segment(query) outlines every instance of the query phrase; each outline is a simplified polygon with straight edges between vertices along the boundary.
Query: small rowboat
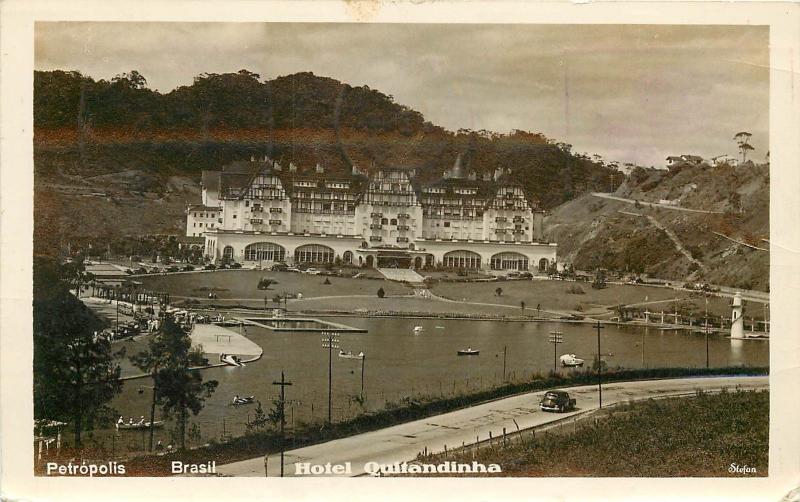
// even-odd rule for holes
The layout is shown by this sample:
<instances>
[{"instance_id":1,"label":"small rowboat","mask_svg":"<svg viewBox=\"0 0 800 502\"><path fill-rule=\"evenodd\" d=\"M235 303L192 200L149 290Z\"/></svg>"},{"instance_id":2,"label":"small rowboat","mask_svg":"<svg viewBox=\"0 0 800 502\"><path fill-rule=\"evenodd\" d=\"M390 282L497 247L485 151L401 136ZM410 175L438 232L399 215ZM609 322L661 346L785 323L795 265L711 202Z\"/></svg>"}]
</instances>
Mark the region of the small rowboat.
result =
<instances>
[{"instance_id":1,"label":"small rowboat","mask_svg":"<svg viewBox=\"0 0 800 502\"><path fill-rule=\"evenodd\" d=\"M413 327L413 332L416 336L416 334L420 334L424 332L424 330L423 326L418 326L420 325Z\"/></svg>"},{"instance_id":2,"label":"small rowboat","mask_svg":"<svg viewBox=\"0 0 800 502\"><path fill-rule=\"evenodd\" d=\"M150 428L150 422L142 420L135 422L130 421L125 423L120 416L119 420L116 424L116 430L141 430ZM153 428L158 428L163 427L165 421L153 421Z\"/></svg>"},{"instance_id":3,"label":"small rowboat","mask_svg":"<svg viewBox=\"0 0 800 502\"><path fill-rule=\"evenodd\" d=\"M346 352L342 350L340 350L339 354L338 354L340 358L351 359L362 359L364 358L364 354L365 353L361 352L358 354L354 354L350 351Z\"/></svg>"},{"instance_id":4,"label":"small rowboat","mask_svg":"<svg viewBox=\"0 0 800 502\"><path fill-rule=\"evenodd\" d=\"M470 348L466 349L462 349L457 351L457 355L460 356L466 356L479 355L480 350Z\"/></svg>"}]
</instances>

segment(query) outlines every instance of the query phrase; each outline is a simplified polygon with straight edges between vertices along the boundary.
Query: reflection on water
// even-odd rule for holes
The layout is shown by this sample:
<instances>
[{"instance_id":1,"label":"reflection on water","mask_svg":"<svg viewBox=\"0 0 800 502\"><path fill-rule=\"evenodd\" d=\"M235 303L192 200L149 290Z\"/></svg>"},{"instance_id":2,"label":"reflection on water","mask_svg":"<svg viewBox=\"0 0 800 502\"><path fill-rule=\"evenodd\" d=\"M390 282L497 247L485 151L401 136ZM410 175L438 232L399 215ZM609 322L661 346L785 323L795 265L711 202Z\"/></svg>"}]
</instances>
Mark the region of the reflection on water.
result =
<instances>
[{"instance_id":1,"label":"reflection on water","mask_svg":"<svg viewBox=\"0 0 800 502\"><path fill-rule=\"evenodd\" d=\"M744 362L745 355L744 354L744 348L745 340L732 338L730 341L730 359L732 365L738 365ZM760 343L755 341L751 341L748 343Z\"/></svg>"},{"instance_id":2,"label":"reflection on water","mask_svg":"<svg viewBox=\"0 0 800 502\"><path fill-rule=\"evenodd\" d=\"M330 318L335 322L366 329L367 333L340 333L341 350L365 354L364 360L339 358L337 348L330 352L333 368L333 411L335 420L345 419L366 411L383 409L387 402L399 402L405 398L423 395L452 395L500 385L504 379L519 381L554 369L553 345L547 342L549 331L557 330L563 332L563 343L558 346L557 355L572 353L586 361L589 368L597 350L597 332L591 325L547 323L426 319ZM327 398L329 351L322 347L320 332L281 332L249 325L245 335L265 349L263 358L242 368L227 367L203 370L203 378L219 380L218 388L199 415L191 420L198 425L202 440L220 437L223 432L235 435L245 433L245 422L256 406L228 406L234 395L254 395L268 410L280 390L271 383L279 379L282 370L293 385L287 389L287 420L289 424L323 420L327 414ZM635 368L648 367L705 367L706 349L705 336L677 330L606 325L601 334L601 350L609 367ZM710 335L709 340L710 366L748 365L767 366L769 359L769 342L730 340L720 335ZM149 408L149 392L136 392L147 380L135 380L126 384L123 393L112 403L125 417L147 415ZM469 347L480 350L480 356L458 357L457 351ZM363 405L356 400L361 391L362 363L363 367L365 401ZM128 442L135 433L119 433L123 436L118 444ZM169 432L165 429L156 433L167 441ZM558 367L557 371L564 373L581 370ZM423 326L422 334L414 334L413 326Z\"/></svg>"}]
</instances>

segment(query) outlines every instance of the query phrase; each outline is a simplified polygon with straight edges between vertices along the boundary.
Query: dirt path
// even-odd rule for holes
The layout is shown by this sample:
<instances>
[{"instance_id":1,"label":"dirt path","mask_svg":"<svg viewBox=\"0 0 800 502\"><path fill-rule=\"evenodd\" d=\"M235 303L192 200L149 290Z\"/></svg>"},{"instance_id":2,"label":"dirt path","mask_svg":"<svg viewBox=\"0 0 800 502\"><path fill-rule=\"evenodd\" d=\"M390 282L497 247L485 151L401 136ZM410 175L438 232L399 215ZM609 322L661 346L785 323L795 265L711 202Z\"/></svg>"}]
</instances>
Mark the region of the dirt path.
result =
<instances>
[{"instance_id":1,"label":"dirt path","mask_svg":"<svg viewBox=\"0 0 800 502\"><path fill-rule=\"evenodd\" d=\"M646 214L646 218L657 228L663 231L673 243L676 249L688 259L692 263L696 265L706 273L708 270L705 264L695 259L688 250L684 247L682 243L675 233L657 220L652 216Z\"/></svg>"},{"instance_id":2,"label":"dirt path","mask_svg":"<svg viewBox=\"0 0 800 502\"><path fill-rule=\"evenodd\" d=\"M634 204L638 203L643 206L679 211L706 214L722 214L722 211L714 211L694 209L687 208L663 204L640 201L616 196L606 193L600 193L594 192L591 196L613 200L630 204Z\"/></svg>"}]
</instances>

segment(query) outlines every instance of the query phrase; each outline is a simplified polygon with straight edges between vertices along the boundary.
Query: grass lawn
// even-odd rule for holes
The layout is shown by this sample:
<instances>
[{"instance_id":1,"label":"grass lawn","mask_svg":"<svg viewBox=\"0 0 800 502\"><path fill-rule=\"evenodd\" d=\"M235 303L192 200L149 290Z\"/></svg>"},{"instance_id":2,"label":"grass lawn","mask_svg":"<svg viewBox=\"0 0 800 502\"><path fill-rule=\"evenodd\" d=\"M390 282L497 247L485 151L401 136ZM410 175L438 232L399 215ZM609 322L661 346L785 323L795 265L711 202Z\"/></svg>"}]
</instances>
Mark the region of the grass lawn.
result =
<instances>
[{"instance_id":1,"label":"grass lawn","mask_svg":"<svg viewBox=\"0 0 800 502\"><path fill-rule=\"evenodd\" d=\"M590 418L573 433L571 423L566 433L537 433L535 440L526 435L524 443L512 442L513 446L486 448L477 452L474 460L485 464L498 463L506 476L581 476L674 477L767 476L769 441L769 392L748 392L700 394L695 397L673 398L635 403L616 408L611 415L595 424ZM758 472L746 474L728 472L732 463L753 468ZM455 461L469 462L473 460L472 450L456 455Z\"/></svg>"},{"instance_id":2,"label":"grass lawn","mask_svg":"<svg viewBox=\"0 0 800 502\"><path fill-rule=\"evenodd\" d=\"M554 280L503 281L483 283L438 283L431 288L434 294L450 299L460 301L483 302L519 306L523 300L527 309L532 310L540 303L542 310L576 310L579 305L583 311L595 310L601 306L670 300L677 298L688 299L691 293L661 287L611 284L603 289L592 289L591 284ZM709 302L709 313L730 315L729 298L710 297ZM648 305L650 311L659 312L663 310L668 313L672 308L672 301ZM698 297L693 300L698 309L702 310L706 307L703 297ZM761 316L761 304L753 304L750 309L754 316ZM580 288L585 294L574 294L567 292L571 288ZM502 295L498 297L495 291L498 287L503 289ZM745 315L749 315L746 308Z\"/></svg>"},{"instance_id":3,"label":"grass lawn","mask_svg":"<svg viewBox=\"0 0 800 502\"><path fill-rule=\"evenodd\" d=\"M288 272L276 272L261 270L227 270L225 271L200 272L145 276L136 278L148 289L170 293L174 298L189 297L202 299L208 297L209 291L213 288L219 300L234 299L249 299L263 302L265 296L270 297L284 293L302 293L304 298L341 295L376 295L378 288L383 288L387 295L398 295L411 294L412 290L401 284L385 280L341 278ZM263 276L279 281L267 290L259 290L256 285ZM330 285L324 285L326 278L330 281Z\"/></svg>"}]
</instances>

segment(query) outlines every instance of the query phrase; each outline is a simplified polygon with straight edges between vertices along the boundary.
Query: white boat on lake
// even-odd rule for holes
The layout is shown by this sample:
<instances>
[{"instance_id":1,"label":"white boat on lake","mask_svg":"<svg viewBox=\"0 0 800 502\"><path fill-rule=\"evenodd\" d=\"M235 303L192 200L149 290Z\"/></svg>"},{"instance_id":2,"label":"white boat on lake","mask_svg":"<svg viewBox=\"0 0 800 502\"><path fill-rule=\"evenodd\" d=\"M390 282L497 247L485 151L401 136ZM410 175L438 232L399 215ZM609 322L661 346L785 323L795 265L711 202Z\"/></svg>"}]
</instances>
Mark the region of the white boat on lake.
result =
<instances>
[{"instance_id":1,"label":"white boat on lake","mask_svg":"<svg viewBox=\"0 0 800 502\"><path fill-rule=\"evenodd\" d=\"M231 354L220 354L220 361L234 367L242 367L245 365L241 361L239 357Z\"/></svg>"},{"instance_id":2,"label":"white boat on lake","mask_svg":"<svg viewBox=\"0 0 800 502\"><path fill-rule=\"evenodd\" d=\"M576 354L565 354L560 357L560 359L562 366L571 367L576 367L583 366L586 360L576 357Z\"/></svg>"}]
</instances>

